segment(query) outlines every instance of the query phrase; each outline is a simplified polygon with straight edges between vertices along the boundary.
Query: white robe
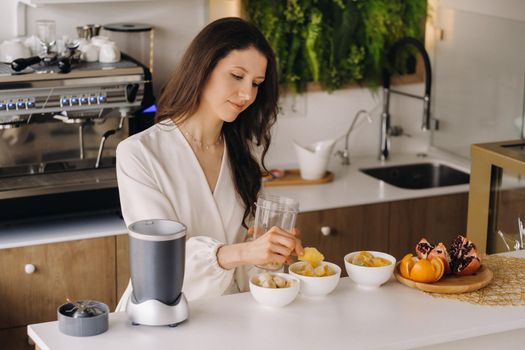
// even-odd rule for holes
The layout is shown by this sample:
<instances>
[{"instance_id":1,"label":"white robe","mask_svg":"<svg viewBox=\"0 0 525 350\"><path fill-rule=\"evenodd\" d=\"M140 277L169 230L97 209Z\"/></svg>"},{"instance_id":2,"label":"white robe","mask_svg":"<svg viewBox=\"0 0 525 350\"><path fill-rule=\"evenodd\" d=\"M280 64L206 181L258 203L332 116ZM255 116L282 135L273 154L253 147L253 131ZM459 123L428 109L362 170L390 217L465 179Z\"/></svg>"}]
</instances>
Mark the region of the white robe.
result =
<instances>
[{"instance_id":1,"label":"white robe","mask_svg":"<svg viewBox=\"0 0 525 350\"><path fill-rule=\"evenodd\" d=\"M126 226L138 220L153 219L169 219L178 221L187 226L185 271L183 291L188 300L222 295L247 290L248 285L247 278L250 267L241 267L229 270L222 269L217 261L217 249L222 245L240 242L245 239L246 231L241 227L244 210L243 202L235 189L226 147L223 154L220 172L214 192L211 192L204 173L191 147L174 123L170 121L157 124L142 132L129 137L117 146L117 177L122 211ZM124 311L132 291L131 282L120 300L116 311Z\"/></svg>"}]
</instances>

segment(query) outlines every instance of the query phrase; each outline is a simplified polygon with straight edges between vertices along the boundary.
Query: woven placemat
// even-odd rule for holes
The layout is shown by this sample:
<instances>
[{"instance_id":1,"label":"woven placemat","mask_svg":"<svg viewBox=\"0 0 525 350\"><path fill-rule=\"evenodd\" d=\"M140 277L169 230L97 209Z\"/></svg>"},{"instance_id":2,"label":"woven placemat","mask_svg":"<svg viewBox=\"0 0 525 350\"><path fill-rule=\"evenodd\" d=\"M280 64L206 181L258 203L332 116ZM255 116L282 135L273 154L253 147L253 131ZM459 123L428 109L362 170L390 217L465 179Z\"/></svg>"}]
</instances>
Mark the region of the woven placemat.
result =
<instances>
[{"instance_id":1,"label":"woven placemat","mask_svg":"<svg viewBox=\"0 0 525 350\"><path fill-rule=\"evenodd\" d=\"M525 306L525 259L520 258L493 255L482 258L482 264L486 265L494 273L494 277L491 283L487 286L477 291L459 294L450 294L428 293L433 296L458 300L480 305L503 306Z\"/></svg>"}]
</instances>

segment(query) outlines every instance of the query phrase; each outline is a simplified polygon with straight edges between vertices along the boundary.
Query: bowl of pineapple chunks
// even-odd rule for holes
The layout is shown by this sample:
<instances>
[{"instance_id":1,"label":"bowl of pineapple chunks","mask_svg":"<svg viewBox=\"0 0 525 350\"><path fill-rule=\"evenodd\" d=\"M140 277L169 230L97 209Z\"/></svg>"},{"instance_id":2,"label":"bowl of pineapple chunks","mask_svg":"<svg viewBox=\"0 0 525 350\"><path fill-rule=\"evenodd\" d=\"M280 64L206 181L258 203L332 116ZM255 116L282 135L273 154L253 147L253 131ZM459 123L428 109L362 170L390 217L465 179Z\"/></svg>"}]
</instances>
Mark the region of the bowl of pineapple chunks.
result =
<instances>
[{"instance_id":1,"label":"bowl of pineapple chunks","mask_svg":"<svg viewBox=\"0 0 525 350\"><path fill-rule=\"evenodd\" d=\"M249 286L251 294L256 301L264 305L274 307L282 307L292 302L298 295L300 287L300 281L289 274L281 273L273 273L265 272L258 275L251 277L249 281Z\"/></svg>"},{"instance_id":2,"label":"bowl of pineapple chunks","mask_svg":"<svg viewBox=\"0 0 525 350\"><path fill-rule=\"evenodd\" d=\"M372 251L359 251L347 254L344 258L345 266L348 275L351 280L361 287L370 288L377 288L389 280L393 273L396 263L396 259L391 255L382 252Z\"/></svg>"},{"instance_id":3,"label":"bowl of pineapple chunks","mask_svg":"<svg viewBox=\"0 0 525 350\"><path fill-rule=\"evenodd\" d=\"M341 268L336 264L324 261L324 257L316 248L310 247L305 247L303 255L298 257L299 261L289 266L289 273L301 281L300 294L308 296L323 296L332 292L336 287L339 281L341 273Z\"/></svg>"}]
</instances>

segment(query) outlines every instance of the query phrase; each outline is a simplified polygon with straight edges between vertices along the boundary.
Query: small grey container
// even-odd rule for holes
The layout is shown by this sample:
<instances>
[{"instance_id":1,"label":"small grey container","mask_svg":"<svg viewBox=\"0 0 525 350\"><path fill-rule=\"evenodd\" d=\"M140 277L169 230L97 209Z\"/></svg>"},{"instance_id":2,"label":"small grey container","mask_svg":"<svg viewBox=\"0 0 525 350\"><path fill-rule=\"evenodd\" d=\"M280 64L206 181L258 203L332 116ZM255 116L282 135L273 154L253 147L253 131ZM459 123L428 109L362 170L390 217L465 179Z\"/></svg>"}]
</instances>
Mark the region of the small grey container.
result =
<instances>
[{"instance_id":1,"label":"small grey container","mask_svg":"<svg viewBox=\"0 0 525 350\"><path fill-rule=\"evenodd\" d=\"M78 311L73 303L67 303L60 306L57 310L59 330L66 335L82 337L97 335L105 332L108 328L108 319L109 309L107 305L101 302L93 301L89 301L89 304L92 309L97 311L96 315Z\"/></svg>"}]
</instances>

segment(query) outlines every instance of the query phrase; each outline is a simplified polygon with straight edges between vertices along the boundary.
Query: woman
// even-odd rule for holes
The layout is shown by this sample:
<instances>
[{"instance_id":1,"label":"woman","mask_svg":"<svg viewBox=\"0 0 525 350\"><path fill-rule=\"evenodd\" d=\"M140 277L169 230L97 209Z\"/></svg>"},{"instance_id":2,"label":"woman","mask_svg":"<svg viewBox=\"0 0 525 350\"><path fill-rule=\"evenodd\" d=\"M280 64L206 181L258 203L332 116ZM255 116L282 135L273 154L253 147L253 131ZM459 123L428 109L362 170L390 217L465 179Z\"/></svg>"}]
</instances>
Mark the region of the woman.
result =
<instances>
[{"instance_id":1,"label":"woman","mask_svg":"<svg viewBox=\"0 0 525 350\"><path fill-rule=\"evenodd\" d=\"M264 169L264 158L270 144L270 128L276 120L278 89L275 57L267 41L255 26L239 18L224 18L209 24L193 40L159 99L156 125L121 142L117 150L117 174L122 210L126 224L145 219L170 219L182 222L187 226L186 261L183 291L189 300L246 290L248 270L253 265L290 262L290 255L302 254L302 246L295 230L290 233L274 227L257 239L245 242L247 222L254 215L254 203L261 188L261 167L254 154L255 145L262 147L261 165ZM129 285L117 307L117 312L124 309L132 289Z\"/></svg>"}]
</instances>

